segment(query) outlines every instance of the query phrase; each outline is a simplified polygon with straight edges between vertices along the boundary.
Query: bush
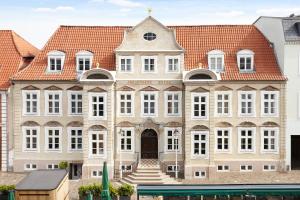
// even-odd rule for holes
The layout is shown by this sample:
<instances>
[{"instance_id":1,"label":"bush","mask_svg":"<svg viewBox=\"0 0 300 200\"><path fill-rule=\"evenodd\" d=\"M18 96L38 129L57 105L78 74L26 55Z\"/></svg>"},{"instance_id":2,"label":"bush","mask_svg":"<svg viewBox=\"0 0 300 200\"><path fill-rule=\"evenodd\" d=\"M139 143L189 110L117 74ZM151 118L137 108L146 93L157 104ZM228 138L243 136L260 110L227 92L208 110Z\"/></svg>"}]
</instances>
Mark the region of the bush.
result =
<instances>
[{"instance_id":1,"label":"bush","mask_svg":"<svg viewBox=\"0 0 300 200\"><path fill-rule=\"evenodd\" d=\"M115 187L110 183L109 186L110 196L113 197L117 197L118 195L118 189Z\"/></svg>"},{"instance_id":2,"label":"bush","mask_svg":"<svg viewBox=\"0 0 300 200\"><path fill-rule=\"evenodd\" d=\"M67 169L68 167L68 162L64 161L63 161L59 163L59 169Z\"/></svg>"},{"instance_id":3,"label":"bush","mask_svg":"<svg viewBox=\"0 0 300 200\"><path fill-rule=\"evenodd\" d=\"M90 193L90 192L92 193L94 197L100 197L102 192L103 188L101 184L97 184L93 183L95 184L89 185L80 186L78 190L78 193L80 197L84 197ZM118 195L118 193L117 188L115 188L110 182L109 187L109 189L111 197L117 197Z\"/></svg>"},{"instance_id":4,"label":"bush","mask_svg":"<svg viewBox=\"0 0 300 200\"><path fill-rule=\"evenodd\" d=\"M128 184L124 184L118 188L118 194L121 196L129 196L133 195L134 191L134 187Z\"/></svg>"},{"instance_id":5,"label":"bush","mask_svg":"<svg viewBox=\"0 0 300 200\"><path fill-rule=\"evenodd\" d=\"M0 185L0 192L5 193L9 192L11 190L15 190L15 185Z\"/></svg>"}]
</instances>

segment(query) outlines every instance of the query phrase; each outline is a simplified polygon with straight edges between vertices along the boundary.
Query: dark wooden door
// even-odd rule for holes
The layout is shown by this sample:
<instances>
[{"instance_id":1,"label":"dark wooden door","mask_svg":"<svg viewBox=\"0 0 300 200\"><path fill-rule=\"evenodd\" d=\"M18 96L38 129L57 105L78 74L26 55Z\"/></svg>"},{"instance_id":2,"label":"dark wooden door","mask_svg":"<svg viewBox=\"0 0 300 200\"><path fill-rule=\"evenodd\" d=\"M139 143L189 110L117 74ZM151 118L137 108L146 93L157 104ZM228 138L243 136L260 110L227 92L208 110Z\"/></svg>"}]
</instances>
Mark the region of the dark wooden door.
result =
<instances>
[{"instance_id":1,"label":"dark wooden door","mask_svg":"<svg viewBox=\"0 0 300 200\"><path fill-rule=\"evenodd\" d=\"M141 136L141 158L144 159L157 159L158 157L158 139L157 134L154 130L150 129L148 129L143 132Z\"/></svg>"},{"instance_id":2,"label":"dark wooden door","mask_svg":"<svg viewBox=\"0 0 300 200\"><path fill-rule=\"evenodd\" d=\"M291 169L294 170L300 170L300 136L296 135L298 136L291 136Z\"/></svg>"}]
</instances>

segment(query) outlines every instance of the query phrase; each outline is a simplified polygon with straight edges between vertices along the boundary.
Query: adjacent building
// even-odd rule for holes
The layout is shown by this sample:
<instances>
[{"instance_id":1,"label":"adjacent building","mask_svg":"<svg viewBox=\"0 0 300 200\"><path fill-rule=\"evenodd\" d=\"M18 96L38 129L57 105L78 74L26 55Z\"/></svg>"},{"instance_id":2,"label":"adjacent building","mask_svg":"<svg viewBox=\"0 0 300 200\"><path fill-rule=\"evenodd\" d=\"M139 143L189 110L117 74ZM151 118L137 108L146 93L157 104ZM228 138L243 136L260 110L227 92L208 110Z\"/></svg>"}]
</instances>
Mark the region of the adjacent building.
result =
<instances>
[{"instance_id":1,"label":"adjacent building","mask_svg":"<svg viewBox=\"0 0 300 200\"><path fill-rule=\"evenodd\" d=\"M10 85L11 85L9 80L11 76L25 68L33 59L36 54L38 53L38 49L33 46L22 38L17 34L10 30L0 30L0 164L0 171L7 171L8 167L12 165L12 161L11 163L13 152L12 153L13 145L10 141L14 142L13 141L13 134L10 128L12 125L10 120L9 111L13 107L10 103L11 97L9 89Z\"/></svg>"},{"instance_id":2,"label":"adjacent building","mask_svg":"<svg viewBox=\"0 0 300 200\"><path fill-rule=\"evenodd\" d=\"M121 163L124 171L133 172L141 160L159 163L162 171L173 174L177 169L186 179L215 177L218 173L238 171L244 172L279 171L285 170L285 93L286 79L281 73L271 44L254 25L190 26L165 26L150 16L134 27L114 26L61 26L49 40L30 66L15 75L12 79L13 108L11 114L14 121L14 171L20 172L28 170L56 168L61 161L68 161L72 178L90 178L102 176L102 162L107 161L111 177L117 174Z\"/></svg>"},{"instance_id":3,"label":"adjacent building","mask_svg":"<svg viewBox=\"0 0 300 200\"><path fill-rule=\"evenodd\" d=\"M300 153L299 149L300 141L300 16L291 15L290 17L260 17L254 24L265 36L272 44L275 50L276 56L277 59L282 72L288 79L286 87L286 111L286 145L287 155L286 157L287 169L296 170L300 170Z\"/></svg>"}]
</instances>

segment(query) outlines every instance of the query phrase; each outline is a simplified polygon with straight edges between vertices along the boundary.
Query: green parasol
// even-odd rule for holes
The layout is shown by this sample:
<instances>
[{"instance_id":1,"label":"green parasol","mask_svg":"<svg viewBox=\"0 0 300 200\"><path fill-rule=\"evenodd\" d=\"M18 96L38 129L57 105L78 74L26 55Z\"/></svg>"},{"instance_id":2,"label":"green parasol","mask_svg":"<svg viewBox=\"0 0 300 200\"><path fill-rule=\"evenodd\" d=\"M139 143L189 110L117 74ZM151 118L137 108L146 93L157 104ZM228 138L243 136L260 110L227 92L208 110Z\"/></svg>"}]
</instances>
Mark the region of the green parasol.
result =
<instances>
[{"instance_id":1,"label":"green parasol","mask_svg":"<svg viewBox=\"0 0 300 200\"><path fill-rule=\"evenodd\" d=\"M101 199L104 200L111 200L109 189L109 182L108 175L107 164L108 163L104 162L102 174L102 186L103 188L101 194Z\"/></svg>"}]
</instances>

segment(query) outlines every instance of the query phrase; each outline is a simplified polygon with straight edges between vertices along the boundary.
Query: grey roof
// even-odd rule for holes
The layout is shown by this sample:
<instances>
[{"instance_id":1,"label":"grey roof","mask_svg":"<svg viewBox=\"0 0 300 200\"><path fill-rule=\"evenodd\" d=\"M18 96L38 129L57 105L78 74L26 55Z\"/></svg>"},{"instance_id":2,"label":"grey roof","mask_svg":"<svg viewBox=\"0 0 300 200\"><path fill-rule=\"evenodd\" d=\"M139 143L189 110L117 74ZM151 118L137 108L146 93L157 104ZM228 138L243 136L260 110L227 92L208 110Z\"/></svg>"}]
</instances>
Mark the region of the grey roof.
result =
<instances>
[{"instance_id":1,"label":"grey roof","mask_svg":"<svg viewBox=\"0 0 300 200\"><path fill-rule=\"evenodd\" d=\"M38 171L33 171L23 179L16 185L16 190L47 190L47 191L56 189L60 184L61 182L65 177L68 174L66 170L36 170Z\"/></svg>"},{"instance_id":2,"label":"grey roof","mask_svg":"<svg viewBox=\"0 0 300 200\"><path fill-rule=\"evenodd\" d=\"M300 17L298 16L294 17L288 17L282 18L282 23L283 27L284 35L286 41L300 41L300 32L298 32L299 30L297 30L296 23L300 23ZM300 24L299 25L300 27Z\"/></svg>"}]
</instances>

